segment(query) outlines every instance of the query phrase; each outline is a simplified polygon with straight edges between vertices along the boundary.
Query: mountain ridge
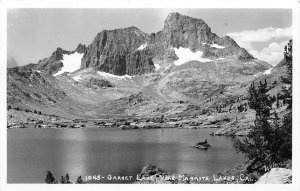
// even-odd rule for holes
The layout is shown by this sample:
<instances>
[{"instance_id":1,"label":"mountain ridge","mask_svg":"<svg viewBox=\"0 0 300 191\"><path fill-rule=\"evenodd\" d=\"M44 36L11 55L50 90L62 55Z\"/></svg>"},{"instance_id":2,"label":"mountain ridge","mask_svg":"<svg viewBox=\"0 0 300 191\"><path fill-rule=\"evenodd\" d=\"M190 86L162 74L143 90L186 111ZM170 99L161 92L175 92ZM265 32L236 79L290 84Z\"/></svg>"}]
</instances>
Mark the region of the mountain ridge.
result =
<instances>
[{"instance_id":1,"label":"mountain ridge","mask_svg":"<svg viewBox=\"0 0 300 191\"><path fill-rule=\"evenodd\" d=\"M138 75L155 72L158 69L159 63L167 64L175 62L178 58L174 49L185 48L193 52L197 52L203 58L214 60L227 57L236 56L238 61L247 62L255 60L253 56L248 53L246 49L241 48L230 36L218 37L204 21L200 19L187 16L175 12L169 14L165 20L164 25L162 30L155 33L148 34L143 32L135 26L110 30L103 30L97 34L91 43L87 46L79 44L76 49L72 51L68 51L58 48L50 57L38 62L37 68L47 71L51 75L60 70L64 65L60 62L62 59L61 54L71 54L75 52L84 54L81 60L81 66L77 69L82 69L91 67L98 71L101 71L117 75ZM61 57L55 57L56 54Z\"/></svg>"}]
</instances>

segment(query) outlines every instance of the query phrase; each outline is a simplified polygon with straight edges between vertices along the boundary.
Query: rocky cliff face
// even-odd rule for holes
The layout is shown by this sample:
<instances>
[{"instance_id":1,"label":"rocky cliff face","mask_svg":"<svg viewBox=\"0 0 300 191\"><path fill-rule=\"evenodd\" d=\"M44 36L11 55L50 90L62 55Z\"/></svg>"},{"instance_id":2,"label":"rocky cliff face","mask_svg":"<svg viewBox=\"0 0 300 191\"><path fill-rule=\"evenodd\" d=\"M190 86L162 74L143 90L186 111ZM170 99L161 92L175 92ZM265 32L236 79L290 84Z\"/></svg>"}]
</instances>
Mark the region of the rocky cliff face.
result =
<instances>
[{"instance_id":1,"label":"rocky cliff face","mask_svg":"<svg viewBox=\"0 0 300 191\"><path fill-rule=\"evenodd\" d=\"M165 43L169 46L178 48L179 46L184 47L189 47L193 50L200 49L204 46L202 43L206 43L211 44L217 36L216 34L212 33L210 28L203 20L181 15L178 13L170 13L166 19L165 18L164 27L162 31L162 38Z\"/></svg>"},{"instance_id":2,"label":"rocky cliff face","mask_svg":"<svg viewBox=\"0 0 300 191\"><path fill-rule=\"evenodd\" d=\"M86 51L86 46L81 44L79 44L75 50L76 52L81 53L85 53Z\"/></svg>"},{"instance_id":3,"label":"rocky cliff face","mask_svg":"<svg viewBox=\"0 0 300 191\"><path fill-rule=\"evenodd\" d=\"M203 57L212 59L223 58L229 56L237 56L240 61L248 61L255 58L244 49L238 46L238 44L231 38L227 36L221 38L211 31L211 29L203 20L194 18L187 16L182 15L178 13L170 13L166 19L164 23L164 28L160 31L155 34L153 32L150 36L150 44L149 46L155 56L162 54L165 55L165 51L170 47L177 48L181 47L188 48L192 51L203 51Z\"/></svg>"},{"instance_id":4,"label":"rocky cliff face","mask_svg":"<svg viewBox=\"0 0 300 191\"><path fill-rule=\"evenodd\" d=\"M87 48L87 50L83 56L81 68L91 67L98 70L117 75L126 75L124 74L133 75L142 74L151 72L154 68L151 55L147 51L143 51L140 47L147 42L149 36L141 31L135 27L128 27L130 28L111 30L104 30L98 34L93 41Z\"/></svg>"}]
</instances>

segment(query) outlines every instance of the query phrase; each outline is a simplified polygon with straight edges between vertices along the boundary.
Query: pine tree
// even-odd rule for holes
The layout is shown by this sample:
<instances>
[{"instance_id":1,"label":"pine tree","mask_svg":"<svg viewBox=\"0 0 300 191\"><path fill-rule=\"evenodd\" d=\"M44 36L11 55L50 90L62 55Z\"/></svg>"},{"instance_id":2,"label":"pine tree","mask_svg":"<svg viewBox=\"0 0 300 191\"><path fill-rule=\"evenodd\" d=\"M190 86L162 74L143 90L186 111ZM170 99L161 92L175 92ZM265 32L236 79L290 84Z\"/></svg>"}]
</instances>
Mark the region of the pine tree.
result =
<instances>
[{"instance_id":1,"label":"pine tree","mask_svg":"<svg viewBox=\"0 0 300 191\"><path fill-rule=\"evenodd\" d=\"M80 177L79 175L76 181L76 184L81 184L85 183L82 179L81 175Z\"/></svg>"},{"instance_id":2,"label":"pine tree","mask_svg":"<svg viewBox=\"0 0 300 191\"><path fill-rule=\"evenodd\" d=\"M261 81L257 87L252 83L248 91L249 95L248 99L250 108L255 110L256 114L254 124L247 138L243 140L235 140L235 147L238 152L242 152L248 159L252 161L247 170L254 171L269 170L271 165L280 163L286 161L287 159L291 159L292 153L292 90L291 92L292 86L292 72L288 71L288 76L283 81L288 84L290 84L288 88L284 89L284 93L283 97L286 99L287 107L287 111L282 124L276 112L271 113L272 107L272 98L267 94L270 88L268 86L266 80L263 84ZM285 50L285 59L290 59L289 64L291 65L292 49L291 40ZM288 65L288 69L289 71L292 67Z\"/></svg>"},{"instance_id":3,"label":"pine tree","mask_svg":"<svg viewBox=\"0 0 300 191\"><path fill-rule=\"evenodd\" d=\"M71 184L69 175L68 172L65 176L61 176L60 183L65 184Z\"/></svg>"},{"instance_id":4,"label":"pine tree","mask_svg":"<svg viewBox=\"0 0 300 191\"><path fill-rule=\"evenodd\" d=\"M65 184L66 182L65 177L63 176L61 176L60 183Z\"/></svg>"},{"instance_id":5,"label":"pine tree","mask_svg":"<svg viewBox=\"0 0 300 191\"><path fill-rule=\"evenodd\" d=\"M70 184L71 183L70 180L69 173L67 173L65 177L66 183Z\"/></svg>"},{"instance_id":6,"label":"pine tree","mask_svg":"<svg viewBox=\"0 0 300 191\"><path fill-rule=\"evenodd\" d=\"M57 181L54 176L52 172L49 170L47 170L46 177L45 178L45 182L48 184L53 183L57 183Z\"/></svg>"},{"instance_id":7,"label":"pine tree","mask_svg":"<svg viewBox=\"0 0 300 191\"><path fill-rule=\"evenodd\" d=\"M268 166L274 161L276 156L272 151L274 151L273 144L275 139L274 135L274 131L269 121L271 118L271 114L270 112L272 108L272 104L267 93L269 89L266 82L262 83L260 82L257 89L253 82L248 90L249 94L249 108L256 110L256 117L254 123L254 125L251 130L248 136L245 140L241 141L242 140L236 140L235 147L238 151L243 153L246 157L252 161L249 170L262 170L266 165Z\"/></svg>"},{"instance_id":8,"label":"pine tree","mask_svg":"<svg viewBox=\"0 0 300 191\"><path fill-rule=\"evenodd\" d=\"M283 88L283 96L282 94L283 99L287 105L286 113L284 116L283 124L281 128L282 135L284 138L285 143L280 150L280 154L284 156L289 159L293 158L292 157L292 63L293 57L292 53L293 53L292 49L293 45L293 41L291 39L287 45L286 47L285 45L284 59L286 60L287 66L287 77L282 78L282 80L288 87Z\"/></svg>"}]
</instances>

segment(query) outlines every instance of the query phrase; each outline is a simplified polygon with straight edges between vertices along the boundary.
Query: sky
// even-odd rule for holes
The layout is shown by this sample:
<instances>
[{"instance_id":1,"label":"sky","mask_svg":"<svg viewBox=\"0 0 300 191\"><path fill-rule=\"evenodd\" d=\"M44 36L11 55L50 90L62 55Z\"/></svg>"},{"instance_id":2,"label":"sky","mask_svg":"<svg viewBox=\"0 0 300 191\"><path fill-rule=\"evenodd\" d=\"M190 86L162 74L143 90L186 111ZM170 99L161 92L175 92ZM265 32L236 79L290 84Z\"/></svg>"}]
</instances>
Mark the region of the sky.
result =
<instances>
[{"instance_id":1,"label":"sky","mask_svg":"<svg viewBox=\"0 0 300 191\"><path fill-rule=\"evenodd\" d=\"M58 47L68 50L74 50L79 43L90 45L96 34L105 29L109 29L123 28L131 26L136 26L142 31L147 33L156 32L162 30L165 19L170 12L175 12L204 20L211 28L214 33L221 37L227 35L231 36L239 45L245 48L255 57L274 65L278 64L283 57L283 48L287 41L292 38L292 11L289 9L26 9L9 9L7 17L7 45L8 67L24 65L31 63L35 63L44 58L51 56L52 52Z\"/></svg>"}]
</instances>

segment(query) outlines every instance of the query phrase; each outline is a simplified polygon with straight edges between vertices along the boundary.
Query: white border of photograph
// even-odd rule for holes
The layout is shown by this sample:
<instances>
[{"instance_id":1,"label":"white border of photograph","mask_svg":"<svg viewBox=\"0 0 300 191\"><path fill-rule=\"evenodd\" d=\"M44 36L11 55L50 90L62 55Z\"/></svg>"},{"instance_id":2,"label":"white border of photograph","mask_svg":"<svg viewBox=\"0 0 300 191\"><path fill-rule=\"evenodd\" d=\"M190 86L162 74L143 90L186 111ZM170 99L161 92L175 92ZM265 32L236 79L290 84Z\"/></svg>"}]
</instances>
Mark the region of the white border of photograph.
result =
<instances>
[{"instance_id":1,"label":"white border of photograph","mask_svg":"<svg viewBox=\"0 0 300 191\"><path fill-rule=\"evenodd\" d=\"M0 45L0 82L1 92L0 96L1 104L1 115L0 141L1 145L0 150L1 161L0 166L1 173L0 180L0 190L20 190L24 191L43 190L128 190L165 190L216 190L260 190L300 190L300 167L300 135L300 125L299 110L300 102L299 104L300 92L299 86L300 78L300 62L299 55L300 51L299 44L300 25L299 0L209 0L97 0L9 0L0 0L0 20L0 36L1 34ZM264 8L281 8L293 9L293 99L293 165L292 169L293 173L293 183L289 185L207 185L203 184L195 185L188 185L184 184L176 185L138 185L108 184L66 185L26 184L7 184L7 134L6 95L6 80L7 40L7 10L10 8L165 8L169 9L176 8Z\"/></svg>"}]
</instances>

